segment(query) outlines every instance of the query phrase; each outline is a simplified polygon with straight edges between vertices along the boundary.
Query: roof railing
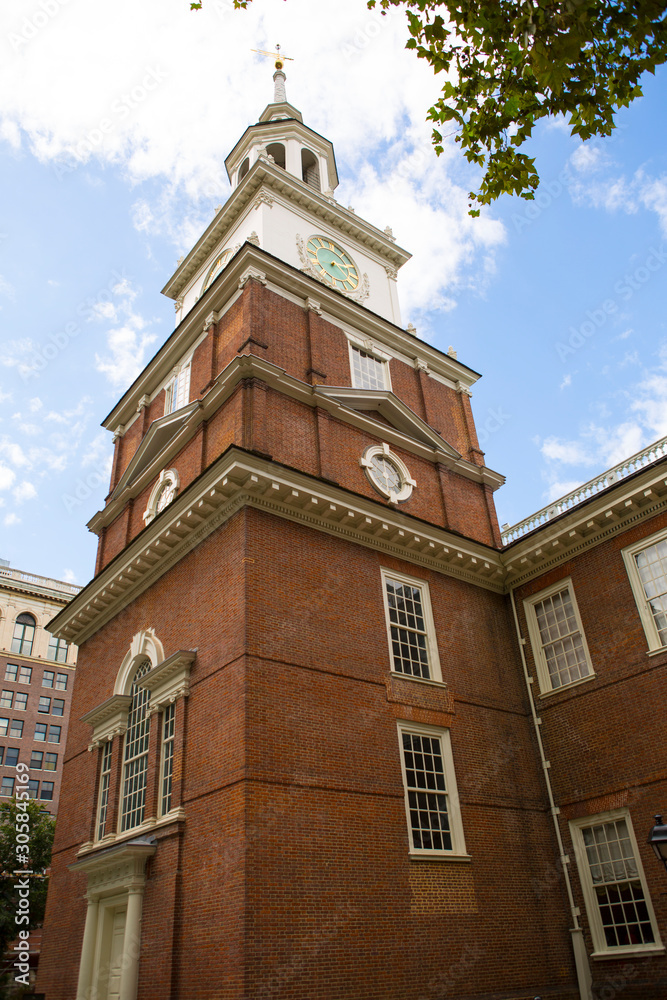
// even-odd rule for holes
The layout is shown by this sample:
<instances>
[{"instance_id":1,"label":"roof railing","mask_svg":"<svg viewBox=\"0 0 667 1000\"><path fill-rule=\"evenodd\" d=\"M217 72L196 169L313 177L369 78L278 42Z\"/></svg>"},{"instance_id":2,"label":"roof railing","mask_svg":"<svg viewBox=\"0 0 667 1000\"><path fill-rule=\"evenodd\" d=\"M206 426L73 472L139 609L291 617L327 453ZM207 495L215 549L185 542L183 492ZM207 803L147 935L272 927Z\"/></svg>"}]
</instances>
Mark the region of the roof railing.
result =
<instances>
[{"instance_id":1,"label":"roof railing","mask_svg":"<svg viewBox=\"0 0 667 1000\"><path fill-rule=\"evenodd\" d=\"M82 588L76 585L38 575L25 573L18 570L0 566L0 578L7 578L28 584L32 584L46 589L59 591L73 595L77 595Z\"/></svg>"},{"instance_id":2,"label":"roof railing","mask_svg":"<svg viewBox=\"0 0 667 1000\"><path fill-rule=\"evenodd\" d=\"M667 455L667 435L584 484L523 520L512 526L503 526L501 533L502 544L506 545L522 537L557 516L571 509L646 466Z\"/></svg>"}]
</instances>

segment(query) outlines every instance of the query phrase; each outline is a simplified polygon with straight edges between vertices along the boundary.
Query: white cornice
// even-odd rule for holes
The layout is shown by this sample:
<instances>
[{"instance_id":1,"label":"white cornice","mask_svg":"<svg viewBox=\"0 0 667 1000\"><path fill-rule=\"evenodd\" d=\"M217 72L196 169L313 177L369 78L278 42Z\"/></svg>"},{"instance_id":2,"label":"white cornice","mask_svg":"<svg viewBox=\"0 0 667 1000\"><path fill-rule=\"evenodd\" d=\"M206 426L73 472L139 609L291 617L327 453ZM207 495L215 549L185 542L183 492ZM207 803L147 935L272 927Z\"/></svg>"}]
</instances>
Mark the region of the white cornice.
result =
<instances>
[{"instance_id":1,"label":"white cornice","mask_svg":"<svg viewBox=\"0 0 667 1000\"><path fill-rule=\"evenodd\" d=\"M176 300L204 263L216 246L220 244L246 208L263 189L279 194L358 242L399 268L412 256L409 252L397 246L384 232L324 195L267 159L259 158L179 266L162 290L164 294Z\"/></svg>"},{"instance_id":2,"label":"white cornice","mask_svg":"<svg viewBox=\"0 0 667 1000\"><path fill-rule=\"evenodd\" d=\"M213 284L190 311L103 422L103 426L112 431L130 424L136 415L138 400L145 394L152 396L199 337L212 313L221 312L238 296L249 276L256 276L272 291L309 309L315 299L324 319L334 325L355 330L358 335L383 344L409 358L426 362L430 377L441 378L467 389L479 378L478 373L397 326L309 276L249 243L245 243L229 262Z\"/></svg>"},{"instance_id":3,"label":"white cornice","mask_svg":"<svg viewBox=\"0 0 667 1000\"><path fill-rule=\"evenodd\" d=\"M49 624L50 632L81 644L141 594L205 538L244 506L251 506L362 545L379 550L497 592L503 592L503 572L498 551L420 521L402 512L232 447L165 509Z\"/></svg>"},{"instance_id":4,"label":"white cornice","mask_svg":"<svg viewBox=\"0 0 667 1000\"><path fill-rule=\"evenodd\" d=\"M506 548L502 554L507 576L506 581L508 589L519 586L622 532L667 510L667 458L615 484L542 526Z\"/></svg>"},{"instance_id":5,"label":"white cornice","mask_svg":"<svg viewBox=\"0 0 667 1000\"><path fill-rule=\"evenodd\" d=\"M342 387L311 386L287 374L284 370L254 355L244 354L236 357L220 374L205 397L182 411L184 420L175 423L176 432L164 441L163 447L153 453L142 443L104 509L96 513L88 523L88 528L97 534L117 517L129 499L136 496L166 468L195 433L200 424L211 417L230 396L241 380L249 378L258 378L275 390L306 405L323 409L338 419L429 461L443 464L465 478L490 485L494 491L505 482L504 477L490 469L478 466L466 460L389 390L364 391ZM363 411L370 408L379 410L394 425L388 427ZM160 430L164 417L153 424L144 441L148 439L156 424Z\"/></svg>"}]
</instances>

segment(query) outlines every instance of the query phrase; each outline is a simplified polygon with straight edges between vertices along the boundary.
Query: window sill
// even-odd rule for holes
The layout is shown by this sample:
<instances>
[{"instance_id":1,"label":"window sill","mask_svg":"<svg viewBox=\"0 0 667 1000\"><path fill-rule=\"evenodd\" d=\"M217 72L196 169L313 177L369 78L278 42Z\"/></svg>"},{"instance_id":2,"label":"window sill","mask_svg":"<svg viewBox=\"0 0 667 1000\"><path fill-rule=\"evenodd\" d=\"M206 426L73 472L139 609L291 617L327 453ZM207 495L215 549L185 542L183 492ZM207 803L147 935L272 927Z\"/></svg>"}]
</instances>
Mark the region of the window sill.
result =
<instances>
[{"instance_id":1,"label":"window sill","mask_svg":"<svg viewBox=\"0 0 667 1000\"><path fill-rule=\"evenodd\" d=\"M406 681L447 689L447 684L444 682L432 679L419 678L409 674L405 674L397 671L390 671L391 676Z\"/></svg>"},{"instance_id":2,"label":"window sill","mask_svg":"<svg viewBox=\"0 0 667 1000\"><path fill-rule=\"evenodd\" d=\"M410 851L409 856L410 860L429 861L467 863L472 861L472 857L468 855L445 853L434 853Z\"/></svg>"},{"instance_id":3,"label":"window sill","mask_svg":"<svg viewBox=\"0 0 667 1000\"><path fill-rule=\"evenodd\" d=\"M628 946L616 948L612 951L599 951L593 952L590 956L594 961L610 960L622 958L631 955L636 955L638 956L656 954L664 954L666 949L664 945L655 945L638 946Z\"/></svg>"},{"instance_id":4,"label":"window sill","mask_svg":"<svg viewBox=\"0 0 667 1000\"><path fill-rule=\"evenodd\" d=\"M545 691L541 691L539 697L541 699L552 696L579 686L597 677L596 672L592 672L577 680L565 685Z\"/></svg>"},{"instance_id":5,"label":"window sill","mask_svg":"<svg viewBox=\"0 0 667 1000\"><path fill-rule=\"evenodd\" d=\"M667 646L660 646L660 647L653 649L647 651L647 656L651 657L667 653Z\"/></svg>"},{"instance_id":6,"label":"window sill","mask_svg":"<svg viewBox=\"0 0 667 1000\"><path fill-rule=\"evenodd\" d=\"M165 815L158 818L152 817L133 829L118 833L110 833L100 840L93 842L88 841L82 845L78 852L77 856L81 856L102 848L125 842L141 836L154 830L185 819L185 810L181 807L171 811Z\"/></svg>"}]
</instances>

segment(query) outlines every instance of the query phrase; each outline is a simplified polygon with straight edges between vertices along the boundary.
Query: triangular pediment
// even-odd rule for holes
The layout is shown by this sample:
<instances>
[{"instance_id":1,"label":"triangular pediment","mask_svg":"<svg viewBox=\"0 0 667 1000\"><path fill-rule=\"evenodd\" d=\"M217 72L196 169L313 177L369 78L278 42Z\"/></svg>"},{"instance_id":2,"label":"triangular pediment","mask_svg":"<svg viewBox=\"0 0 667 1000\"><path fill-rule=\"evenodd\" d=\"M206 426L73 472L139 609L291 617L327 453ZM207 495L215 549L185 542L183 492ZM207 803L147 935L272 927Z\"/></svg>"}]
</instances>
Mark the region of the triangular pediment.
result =
<instances>
[{"instance_id":1,"label":"triangular pediment","mask_svg":"<svg viewBox=\"0 0 667 1000\"><path fill-rule=\"evenodd\" d=\"M462 456L438 433L419 417L392 392L388 390L370 390L341 387L318 386L316 392L349 408L372 415L377 412L392 426L402 433L445 454L456 461Z\"/></svg>"},{"instance_id":2,"label":"triangular pediment","mask_svg":"<svg viewBox=\"0 0 667 1000\"><path fill-rule=\"evenodd\" d=\"M196 401L189 405L155 420L151 424L147 432L115 489L112 496L117 497L126 487L131 485L142 473L167 447L181 431L194 411L201 405Z\"/></svg>"}]
</instances>

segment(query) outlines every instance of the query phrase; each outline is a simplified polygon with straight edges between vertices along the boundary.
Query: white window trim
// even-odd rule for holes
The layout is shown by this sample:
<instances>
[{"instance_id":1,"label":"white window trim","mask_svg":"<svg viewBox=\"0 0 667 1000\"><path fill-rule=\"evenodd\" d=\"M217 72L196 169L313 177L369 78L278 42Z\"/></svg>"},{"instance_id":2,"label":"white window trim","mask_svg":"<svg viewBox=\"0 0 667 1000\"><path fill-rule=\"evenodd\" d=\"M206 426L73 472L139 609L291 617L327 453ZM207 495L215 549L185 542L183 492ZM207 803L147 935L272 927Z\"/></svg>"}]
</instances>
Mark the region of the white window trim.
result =
<instances>
[{"instance_id":1,"label":"white window trim","mask_svg":"<svg viewBox=\"0 0 667 1000\"><path fill-rule=\"evenodd\" d=\"M393 503L403 502L410 498L413 488L417 485L415 480L411 477L408 467L390 448L388 444L384 443L379 445L370 446L366 448L360 460L360 464L364 469L369 480L374 488ZM401 477L401 487L398 493L385 489L378 484L371 475L372 459L378 455L386 456L397 468Z\"/></svg>"},{"instance_id":2,"label":"white window trim","mask_svg":"<svg viewBox=\"0 0 667 1000\"><path fill-rule=\"evenodd\" d=\"M348 341L348 355L349 359L351 383L353 388L363 388L354 384L353 347L373 356L377 360L382 363L385 383L383 389L377 391L393 391L390 372L390 364L391 356L376 345L374 341L370 340L364 340L343 330ZM363 390L371 392L375 390Z\"/></svg>"},{"instance_id":3,"label":"white window trim","mask_svg":"<svg viewBox=\"0 0 667 1000\"><path fill-rule=\"evenodd\" d=\"M427 683L433 681L442 683L442 675L434 620L432 610L428 582L422 579L412 577L385 567L380 567L383 601L385 613L389 660L391 673L406 680L420 680ZM386 583L387 579L397 580L401 583L420 588L421 592L429 660L430 675L429 679L413 677L409 674L394 670L392 637Z\"/></svg>"},{"instance_id":4,"label":"white window trim","mask_svg":"<svg viewBox=\"0 0 667 1000\"><path fill-rule=\"evenodd\" d=\"M165 415L177 412L189 404L191 367L194 351L193 349L177 366L173 368L169 378L164 385L166 395L165 406ZM174 392L177 382L181 374L190 369L188 377L188 398L178 407L174 409Z\"/></svg>"},{"instance_id":5,"label":"white window trim","mask_svg":"<svg viewBox=\"0 0 667 1000\"><path fill-rule=\"evenodd\" d=\"M568 577L562 579L527 599L523 601L528 631L539 681L541 695L545 696L555 694L581 684L592 679L596 676L593 666L578 608L572 579ZM589 669L589 674L585 676L553 688L535 611L535 605L559 592L568 589L574 613Z\"/></svg>"},{"instance_id":6,"label":"white window trim","mask_svg":"<svg viewBox=\"0 0 667 1000\"><path fill-rule=\"evenodd\" d=\"M667 529L664 529L622 550L622 555L637 608L646 636L649 649L649 653L659 652L667 648L662 644L637 567L635 557L639 552L654 545L667 538Z\"/></svg>"},{"instance_id":7,"label":"white window trim","mask_svg":"<svg viewBox=\"0 0 667 1000\"><path fill-rule=\"evenodd\" d=\"M471 861L466 849L451 743L450 729L425 725L406 720L397 720L398 739L404 795L409 851L409 856L414 859L445 859L459 861ZM442 750L442 756L448 802L448 813L452 843L452 850L417 849L413 845L403 743L403 733L408 733L439 738Z\"/></svg>"},{"instance_id":8,"label":"white window trim","mask_svg":"<svg viewBox=\"0 0 667 1000\"><path fill-rule=\"evenodd\" d=\"M178 493L180 482L179 476L176 469L162 470L150 495L143 517L146 526L157 516L157 502L162 489L166 484L171 483L174 489L174 496L170 502L171 503Z\"/></svg>"},{"instance_id":9,"label":"white window trim","mask_svg":"<svg viewBox=\"0 0 667 1000\"><path fill-rule=\"evenodd\" d=\"M661 953L665 951L660 935L640 856L629 810L622 808L569 821L569 826L589 923L594 949L591 957L595 959L616 958L631 954L640 954ZM582 833L583 829L622 819L626 821L639 876L655 940L652 944L611 947L607 945L603 928L598 904L590 874L588 859Z\"/></svg>"}]
</instances>

